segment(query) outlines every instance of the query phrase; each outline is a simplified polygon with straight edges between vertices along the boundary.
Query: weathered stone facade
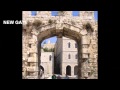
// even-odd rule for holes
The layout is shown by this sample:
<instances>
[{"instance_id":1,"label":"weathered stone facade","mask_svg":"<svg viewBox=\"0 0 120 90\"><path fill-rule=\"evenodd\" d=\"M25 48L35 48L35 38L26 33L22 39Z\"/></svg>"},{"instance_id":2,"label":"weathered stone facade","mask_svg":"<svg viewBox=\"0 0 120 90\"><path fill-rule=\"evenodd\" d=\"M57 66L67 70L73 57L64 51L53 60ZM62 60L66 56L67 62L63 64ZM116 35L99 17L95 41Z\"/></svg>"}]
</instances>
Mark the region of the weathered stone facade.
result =
<instances>
[{"instance_id":1,"label":"weathered stone facade","mask_svg":"<svg viewBox=\"0 0 120 90\"><path fill-rule=\"evenodd\" d=\"M41 50L41 58L40 56L41 60L40 58L41 61L40 66L42 67L41 70L43 69L45 78L51 76L54 72L54 52L53 51L45 52L43 49L47 48L49 50L53 48L54 48L55 44L50 42L50 41L49 39L48 43L44 43Z\"/></svg>"},{"instance_id":2,"label":"weathered stone facade","mask_svg":"<svg viewBox=\"0 0 120 90\"><path fill-rule=\"evenodd\" d=\"M94 11L80 11L80 12L79 16L76 17L72 16L72 15L71 11L66 11L66 14L63 16L51 16L51 11L38 11L36 16L31 16L31 11L23 11L23 15L22 16L24 21L28 21L33 22L34 20L38 20L42 21L42 25L36 28L34 25L27 26L29 25L23 25L23 33L22 38L23 36L22 44L23 48L22 52L23 54L22 58L23 56L22 62L23 60L23 78L34 78L38 79L40 74L39 71L40 59L41 55L40 48L38 44L38 43L43 41L45 39L53 36L57 36L59 37L64 36L71 39L75 40L78 44L78 78L80 79L84 79L85 77L97 79L98 77L98 70L97 66L98 66L97 62L98 52L97 54L98 42L97 44L98 38L97 40L98 34L98 25L97 21L94 20ZM89 31L85 29L84 30L83 25L87 23L89 23L92 27L93 28L93 32L91 33L87 32ZM49 23L49 20L55 21L53 23ZM33 64L34 62L34 65L30 65ZM39 56L40 54L40 58ZM89 77L88 76L89 73ZM29 76L31 77L28 77Z\"/></svg>"},{"instance_id":3,"label":"weathered stone facade","mask_svg":"<svg viewBox=\"0 0 120 90\"><path fill-rule=\"evenodd\" d=\"M41 52L41 61L40 66L42 66L44 70L44 73L45 77L51 76L54 72L54 52Z\"/></svg>"},{"instance_id":4,"label":"weathered stone facade","mask_svg":"<svg viewBox=\"0 0 120 90\"><path fill-rule=\"evenodd\" d=\"M58 63L60 63L60 67L61 73L60 71L61 75L65 76L66 74L67 68L66 70L67 66L70 66L71 70L70 71L70 76L74 76L74 71L75 73L74 67L77 66L78 66L78 58L77 53L78 55L77 47L77 43L75 41L68 38L62 37L63 38L58 38L55 46L56 51L55 49L56 53L55 51L56 55L55 53L56 57L57 64ZM69 45L70 43L70 47L68 47ZM70 58L69 56L70 54Z\"/></svg>"}]
</instances>

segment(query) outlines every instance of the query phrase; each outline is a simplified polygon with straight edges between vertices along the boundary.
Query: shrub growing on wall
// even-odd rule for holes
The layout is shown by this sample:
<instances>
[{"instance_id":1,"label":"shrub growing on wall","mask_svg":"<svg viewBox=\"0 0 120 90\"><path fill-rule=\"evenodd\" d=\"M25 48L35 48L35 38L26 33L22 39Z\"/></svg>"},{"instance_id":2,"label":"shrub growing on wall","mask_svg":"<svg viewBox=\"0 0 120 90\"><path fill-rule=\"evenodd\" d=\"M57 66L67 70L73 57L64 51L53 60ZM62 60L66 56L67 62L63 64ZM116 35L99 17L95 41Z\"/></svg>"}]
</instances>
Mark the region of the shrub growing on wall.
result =
<instances>
[{"instance_id":1,"label":"shrub growing on wall","mask_svg":"<svg viewBox=\"0 0 120 90\"><path fill-rule=\"evenodd\" d=\"M85 29L89 32L87 33L92 33L94 31L90 23L89 22L85 24L83 24L83 29Z\"/></svg>"},{"instance_id":2,"label":"shrub growing on wall","mask_svg":"<svg viewBox=\"0 0 120 90\"><path fill-rule=\"evenodd\" d=\"M49 19L48 23L51 24L56 23L56 20L53 20Z\"/></svg>"},{"instance_id":3,"label":"shrub growing on wall","mask_svg":"<svg viewBox=\"0 0 120 90\"><path fill-rule=\"evenodd\" d=\"M48 23L51 24L53 24L53 20L49 19Z\"/></svg>"},{"instance_id":4,"label":"shrub growing on wall","mask_svg":"<svg viewBox=\"0 0 120 90\"><path fill-rule=\"evenodd\" d=\"M32 25L33 24L29 21L28 20L26 26L28 27Z\"/></svg>"},{"instance_id":5,"label":"shrub growing on wall","mask_svg":"<svg viewBox=\"0 0 120 90\"><path fill-rule=\"evenodd\" d=\"M28 20L26 25L23 25L23 32L25 33L27 33L25 32L30 33L32 30L31 26L32 28L32 23L29 21Z\"/></svg>"},{"instance_id":6,"label":"shrub growing on wall","mask_svg":"<svg viewBox=\"0 0 120 90\"><path fill-rule=\"evenodd\" d=\"M33 25L34 26L37 28L38 27L42 25L42 21L38 20L34 20Z\"/></svg>"}]
</instances>

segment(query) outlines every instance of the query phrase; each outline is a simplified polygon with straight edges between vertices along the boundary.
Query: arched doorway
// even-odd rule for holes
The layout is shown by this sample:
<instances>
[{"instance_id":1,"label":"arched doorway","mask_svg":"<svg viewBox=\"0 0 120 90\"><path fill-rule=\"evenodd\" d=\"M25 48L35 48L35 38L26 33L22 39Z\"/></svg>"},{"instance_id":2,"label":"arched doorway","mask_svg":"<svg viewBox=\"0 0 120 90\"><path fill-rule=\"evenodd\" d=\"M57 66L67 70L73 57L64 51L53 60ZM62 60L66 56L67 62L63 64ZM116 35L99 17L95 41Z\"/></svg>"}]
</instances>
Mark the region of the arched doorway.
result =
<instances>
[{"instance_id":1,"label":"arched doorway","mask_svg":"<svg viewBox=\"0 0 120 90\"><path fill-rule=\"evenodd\" d=\"M43 66L40 66L40 72L41 70L44 74L44 70Z\"/></svg>"},{"instance_id":2,"label":"arched doorway","mask_svg":"<svg viewBox=\"0 0 120 90\"><path fill-rule=\"evenodd\" d=\"M57 15L55 18L53 16L51 19L47 17L46 16L46 15L50 16L50 11L45 12L41 13L39 15L39 17L43 17L38 19L42 20L40 21L44 21L44 18L46 18L44 23L42 24L39 22L32 24L28 24L26 25L28 26L22 29L24 30L28 32L28 31L32 31L32 34L36 37L38 38L34 38L37 40L33 40L33 44L32 46L37 46L37 43L42 42L42 40L43 40L50 37L55 36L64 36L69 37L77 41L78 45L78 75L79 79L83 77L85 75L81 73L84 73L84 70L81 70L83 66L85 60L82 59L82 56L85 57L87 56L85 54L81 54L83 53L80 46L82 45L81 41L82 41L81 39L82 35L80 34L82 34L81 30L85 28L81 26L83 26L82 23L84 24L84 23L89 21L87 17L84 21L84 17L81 19L79 19L80 21L80 25L79 22L75 22L77 23L77 25L71 24L73 23L69 21L69 20L73 21L71 20L75 21L76 20L72 20L75 18L68 17L71 12L70 10L70 12L66 11L66 15L64 17L67 16L67 18L63 18L62 16L60 16L57 18L56 19ZM42 56L40 55L41 51L38 51L37 53L37 48L35 47L34 50L27 49L32 53L34 53L34 60L36 63L37 68L40 68L40 65L41 61L39 56ZM93 13L93 11L87 12L89 11L83 11L82 13L81 11L81 16L82 14L86 15L90 14L90 16L93 15L92 17L95 16L91 13ZM26 20L26 17L29 16L29 12L27 11L26 13L26 10L23 14L23 20ZM36 71L35 69L36 76L39 76L39 70L41 69L36 69L35 67ZM52 19L57 21L53 22L55 21L51 21L54 23L49 23L49 19L50 20ZM34 19L34 17L30 17L30 20ZM27 37L26 36L27 40L29 37L30 36L26 35ZM91 17L90 22L94 24L91 20L92 19ZM90 25L87 25L87 30L89 26ZM96 26L96 20L95 22L95 28ZM27 48L26 50L24 50L26 53ZM31 27L31 25L32 25L34 26ZM42 11L37 11L40 12L41 12ZM30 25L30 28L27 28L29 27ZM31 39L30 43L32 41ZM24 54L25 56L27 55L25 54ZM83 18L83 21L80 20L82 20ZM23 45L26 46L28 45ZM34 61L29 61L32 62ZM47 21L48 19L48 23ZM95 29L97 29L96 27ZM27 60L26 58L25 60ZM39 26L41 27L38 27Z\"/></svg>"},{"instance_id":3,"label":"arched doorway","mask_svg":"<svg viewBox=\"0 0 120 90\"><path fill-rule=\"evenodd\" d=\"M75 27L74 28L74 29L69 28L68 26L72 26L73 25L63 23L63 24L60 29L57 27L56 28L57 24L52 24L52 28L48 28L49 27L51 26L47 25L45 27L41 27L41 28L37 30L40 31L42 30L42 32L37 34L36 37L37 35L37 44L38 48L37 46L38 50L38 55L37 53L38 57L38 65L40 65L41 61L40 59L41 55L41 50L40 52L41 46L40 42L41 44L43 41L44 40L51 37L56 36L59 38L62 38L62 36L75 40L78 45L78 49L77 47L78 51L78 55L79 53L78 59L79 63L78 61L78 67L79 67L78 72L78 76L79 80L82 76L80 75L82 75L81 72L81 63L82 59L81 61L82 57L82 51L81 53L82 49L81 50L82 46L81 48L82 41L81 43L82 38L80 37L82 37L81 33L80 33L75 29L79 29ZM40 73L41 72L38 72L38 77ZM46 29L47 27L48 29Z\"/></svg>"},{"instance_id":4,"label":"arched doorway","mask_svg":"<svg viewBox=\"0 0 120 90\"><path fill-rule=\"evenodd\" d=\"M74 69L74 75L77 75L78 73L78 66L75 66Z\"/></svg>"},{"instance_id":5,"label":"arched doorway","mask_svg":"<svg viewBox=\"0 0 120 90\"><path fill-rule=\"evenodd\" d=\"M68 65L66 68L66 75L71 75L71 66Z\"/></svg>"},{"instance_id":6,"label":"arched doorway","mask_svg":"<svg viewBox=\"0 0 120 90\"><path fill-rule=\"evenodd\" d=\"M34 50L33 51L31 50L35 55L36 62L38 69L35 71L38 78L40 78L40 72L41 58L40 60L41 56L41 45L40 43L44 40L51 37L56 36L59 38L63 37L62 36L72 39L76 41L78 45L78 68L79 66L78 71L78 78L80 79L82 76L81 71L82 55L82 46L81 48L82 42L82 34L80 33L81 29L77 27L72 26L71 24L63 23L62 24L56 23L52 23L54 24L49 24L39 27L35 27L35 26L30 29L23 28L24 30L28 30L27 33L29 30L29 34L30 33L33 35L34 39L32 37L31 44L33 39L34 44L33 42L33 46L36 46ZM30 31L31 29L32 31Z\"/></svg>"}]
</instances>

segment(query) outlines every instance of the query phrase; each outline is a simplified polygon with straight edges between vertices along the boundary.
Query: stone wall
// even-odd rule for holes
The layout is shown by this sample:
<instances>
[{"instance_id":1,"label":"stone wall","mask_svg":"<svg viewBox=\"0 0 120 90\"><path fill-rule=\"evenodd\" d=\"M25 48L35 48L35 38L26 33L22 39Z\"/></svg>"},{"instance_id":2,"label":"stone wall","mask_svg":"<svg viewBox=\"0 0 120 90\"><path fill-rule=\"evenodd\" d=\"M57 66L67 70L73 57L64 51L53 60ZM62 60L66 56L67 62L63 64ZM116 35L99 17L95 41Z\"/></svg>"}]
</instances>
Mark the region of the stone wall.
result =
<instances>
[{"instance_id":1,"label":"stone wall","mask_svg":"<svg viewBox=\"0 0 120 90\"><path fill-rule=\"evenodd\" d=\"M36 16L31 16L31 12L29 11L23 11L23 12L22 16L24 21L30 21L32 22L37 19L37 20L41 20L46 26L42 26L39 30L32 29L32 31L33 32L29 33L30 28L27 28L27 33L26 31L25 33L23 28L22 41L22 59L23 65L22 63L23 71L23 78L27 78L28 74L28 72L33 73L31 72L35 73L33 74L28 78L37 78L38 74L38 50L37 46L38 42L38 33L39 34L44 31L46 32L45 34L47 35L46 33L49 33L48 35L49 35L53 33L49 32L49 29L54 28L56 28L56 32L58 32L58 30L62 30L64 26L65 27L70 29L80 34L81 35L83 35L83 40L82 40L83 42L87 40L89 42L82 43L82 45L81 45L83 48L82 59L83 63L82 64L82 78L86 77L91 78L98 78L98 63L97 59L98 55L98 25L97 21L94 20L94 12L92 11L81 11L79 15L79 16L74 17L73 15L72 17L71 11L66 11L66 14L63 16L51 16L51 11L38 11ZM92 26L94 30L95 31L91 34L93 35L89 35L89 33L82 33L82 31L84 31L82 27L83 25L83 24L87 23L88 21ZM48 23L50 19L52 20L56 20L56 23L58 24L47 25L50 23ZM34 67L33 65L30 69L30 63L34 63ZM39 37L40 38L41 38L45 35L43 34L41 34ZM85 36L86 38L85 40L84 38ZM31 47L31 48L29 47L30 45ZM34 77L31 77L33 76L34 74ZM86 45L87 43L87 47Z\"/></svg>"},{"instance_id":2,"label":"stone wall","mask_svg":"<svg viewBox=\"0 0 120 90\"><path fill-rule=\"evenodd\" d=\"M25 32L23 32L22 37L22 50L23 64L22 64L24 68L23 71L23 75L24 73L23 77L25 78L29 77L30 79L31 77L28 76L36 76L38 73L38 67L37 52L37 48L36 44L37 46L36 42L37 44L36 38L37 37L29 33ZM31 74L28 74L29 73Z\"/></svg>"}]
</instances>

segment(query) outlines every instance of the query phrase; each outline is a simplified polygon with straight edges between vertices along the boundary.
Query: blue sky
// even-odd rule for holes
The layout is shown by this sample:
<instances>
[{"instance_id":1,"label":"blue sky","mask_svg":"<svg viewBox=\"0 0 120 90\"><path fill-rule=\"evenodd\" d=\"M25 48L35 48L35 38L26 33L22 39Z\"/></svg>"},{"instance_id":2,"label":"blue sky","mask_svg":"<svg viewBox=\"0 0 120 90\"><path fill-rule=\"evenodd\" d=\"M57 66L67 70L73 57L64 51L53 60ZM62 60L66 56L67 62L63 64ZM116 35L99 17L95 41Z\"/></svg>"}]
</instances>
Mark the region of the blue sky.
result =
<instances>
[{"instance_id":1,"label":"blue sky","mask_svg":"<svg viewBox=\"0 0 120 90\"><path fill-rule=\"evenodd\" d=\"M49 38L44 40L42 43L43 45L43 42L48 42L50 40L51 43L55 43L57 39L55 35L54 37ZM94 16L95 20L98 20L98 11L94 11ZM78 11L73 11L73 16L78 16ZM52 11L52 15L55 16L57 15L57 11Z\"/></svg>"}]
</instances>

